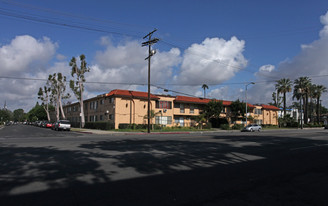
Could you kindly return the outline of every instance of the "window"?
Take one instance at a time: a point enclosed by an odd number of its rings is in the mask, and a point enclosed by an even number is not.
[[[155,124],[165,125],[170,124],[172,124],[172,117],[170,116],[156,116],[155,119]]]
[[[102,98],[100,101],[100,105],[104,104],[104,100]]]
[[[262,123],[262,120],[255,120],[255,123],[259,125],[263,124]]]
[[[180,113],[185,113],[185,111],[184,104],[180,104]]]
[[[96,122],[97,120],[97,116],[96,115],[92,115],[91,117],[90,115],[90,122]]]
[[[226,107],[223,107],[221,113],[226,113]]]
[[[109,103],[114,103],[114,98],[112,97],[113,98],[109,98]]]
[[[87,110],[88,108],[88,103],[84,103],[84,109]]]
[[[262,110],[260,109],[255,108],[255,114],[259,114],[258,115],[262,114]]]
[[[180,108],[180,103],[174,103],[174,108]]]
[[[112,114],[109,115],[109,120],[114,120],[114,115]]]
[[[172,109],[172,102],[168,101],[156,101],[156,108],[163,109]]]
[[[100,115],[99,118],[100,121],[104,120],[103,119],[103,115]]]
[[[190,114],[194,114],[194,105],[190,105]]]
[[[176,117],[175,119],[175,123],[178,125],[183,127],[184,125],[184,117]]]

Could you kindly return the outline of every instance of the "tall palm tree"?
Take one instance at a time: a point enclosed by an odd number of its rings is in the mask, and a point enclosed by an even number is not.
[[[294,85],[293,98],[297,97],[298,101],[301,97],[303,101],[304,115],[304,123],[307,124],[308,122],[308,102],[309,92],[311,85],[311,79],[308,77],[299,77],[298,79],[294,80]],[[299,93],[299,88],[302,92],[303,93]]]
[[[209,89],[208,85],[204,84],[203,83],[202,87],[204,91],[204,100],[206,97],[206,89]]]
[[[316,86],[318,85],[312,84],[311,84],[309,88],[309,92],[308,93],[310,100],[309,111],[310,109],[309,115],[311,122],[314,121],[313,115],[314,111],[314,104],[313,102],[316,97]]]
[[[316,101],[317,105],[316,106],[317,122],[319,125],[320,121],[320,99],[323,92],[327,92],[327,88],[325,86],[321,85],[316,85],[314,94],[314,98],[315,96],[317,100],[316,99],[317,103]]]
[[[276,80],[276,84],[275,87],[278,93],[279,95],[279,93],[283,94],[283,102],[284,116],[286,116],[286,94],[287,92],[291,92],[292,88],[292,83],[290,79],[288,78],[285,78],[281,79],[277,81]]]

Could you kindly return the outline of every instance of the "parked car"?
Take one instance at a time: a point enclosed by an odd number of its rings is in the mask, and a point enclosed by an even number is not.
[[[48,122],[46,122],[45,127],[46,128],[52,128],[52,123]]]
[[[55,130],[59,131],[60,130],[65,130],[70,131],[71,125],[69,120],[60,120],[56,122],[52,128]]]
[[[260,132],[262,129],[263,128],[259,125],[255,124],[252,124],[248,125],[244,128],[243,128],[242,132],[252,132],[256,131]]]

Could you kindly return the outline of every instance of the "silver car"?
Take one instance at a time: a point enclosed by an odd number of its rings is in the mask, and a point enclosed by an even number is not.
[[[251,125],[247,125],[242,131],[246,131],[250,132],[259,131],[259,133],[262,129],[263,128],[259,125],[255,124],[249,124]]]

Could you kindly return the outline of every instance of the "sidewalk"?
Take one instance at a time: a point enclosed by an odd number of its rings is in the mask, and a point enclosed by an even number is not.
[[[109,130],[86,129],[84,128],[71,128],[71,131],[81,133],[89,134],[106,135],[142,135],[149,134],[146,132],[135,131],[129,132],[121,132]],[[230,130],[212,129],[214,130],[204,131],[162,131],[164,132],[158,131],[151,131],[150,135],[151,134],[182,134],[201,133],[199,134],[206,133],[235,133],[242,132],[239,130]],[[260,132],[271,131],[284,131],[289,130],[287,131],[294,130],[300,130],[300,128],[283,128],[279,129],[265,129]],[[323,127],[321,128],[305,128],[302,130],[313,130],[315,129],[322,130],[325,128]]]

